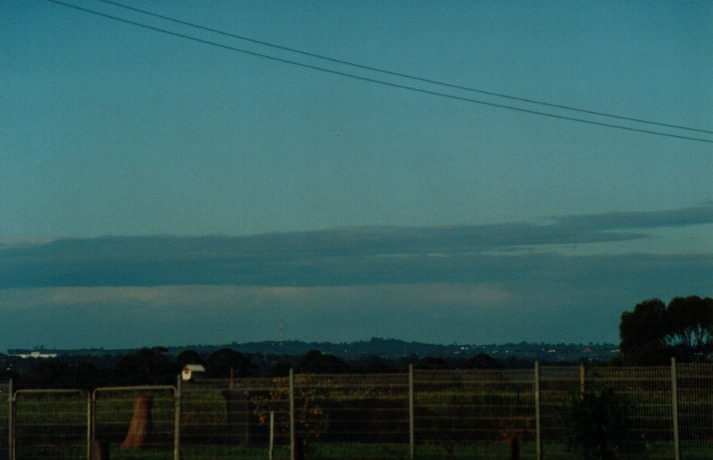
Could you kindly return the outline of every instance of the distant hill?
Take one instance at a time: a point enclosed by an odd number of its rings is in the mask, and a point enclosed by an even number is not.
[[[483,345],[433,344],[405,341],[396,339],[373,338],[367,341],[343,342],[345,343],[288,341],[235,342],[221,345],[191,345],[166,347],[170,354],[176,355],[186,350],[192,350],[206,355],[222,348],[229,348],[247,354],[256,354],[286,356],[301,356],[311,350],[316,350],[348,360],[357,360],[364,357],[377,356],[387,359],[435,357],[443,358],[466,359],[479,354],[487,354],[499,360],[517,360],[551,362],[577,362],[581,361],[606,362],[618,356],[618,346],[614,344],[564,344],[526,343],[528,342]],[[63,350],[43,349],[42,353],[55,353],[60,356],[85,356],[122,355],[136,351],[128,349],[112,350],[99,348],[95,349]],[[25,354],[38,350],[12,349],[7,352],[12,355]]]

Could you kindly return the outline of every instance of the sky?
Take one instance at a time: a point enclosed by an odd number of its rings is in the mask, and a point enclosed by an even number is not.
[[[0,1],[0,351],[12,348],[124,348],[161,345],[218,344],[277,339],[344,342],[378,337],[437,343],[578,342],[617,343],[620,314],[646,299],[713,294],[713,3],[692,1],[411,1],[249,1],[231,2],[62,0]]]

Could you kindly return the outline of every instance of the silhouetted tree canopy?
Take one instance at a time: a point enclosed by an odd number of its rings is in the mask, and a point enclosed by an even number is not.
[[[167,349],[163,347],[155,347],[151,348],[144,348],[133,354],[123,356],[116,365],[119,373],[123,375],[125,384],[133,385],[152,384],[174,384],[177,376],[180,370],[175,361],[166,356]]]
[[[462,367],[466,369],[501,369],[501,364],[491,356],[484,353],[481,353],[470,358],[463,363]]]
[[[676,297],[667,306],[659,299],[650,299],[636,305],[633,312],[626,311],[621,315],[620,330],[620,350],[624,363],[642,365],[665,364],[672,355],[683,361],[709,359],[712,350],[713,312],[713,299],[691,296],[686,298]]]
[[[389,373],[397,370],[393,361],[385,359],[375,355],[369,355],[356,360],[352,362],[352,371],[362,373]]]
[[[435,357],[425,357],[415,364],[415,369],[432,370],[439,370],[448,369],[449,367],[445,360],[441,358]]]
[[[177,363],[178,367],[182,368],[187,364],[196,364],[205,365],[205,361],[201,355],[197,352],[193,350],[185,350],[179,354],[176,358]]]
[[[244,377],[254,375],[257,371],[257,366],[250,361],[246,356],[239,352],[228,348],[222,348],[209,355],[205,363],[208,376],[215,378],[229,378],[232,367],[235,377]]]
[[[344,373],[350,371],[350,365],[342,359],[329,354],[325,354],[318,350],[312,350],[304,354],[297,367],[297,372],[318,373]]]
[[[674,347],[678,356],[681,352],[684,358],[689,360],[702,359],[709,357],[711,353],[711,335],[713,327],[713,299],[709,298],[703,299],[697,296],[684,297],[676,297],[670,302],[666,312],[665,322],[667,327],[666,343],[670,346]]]
[[[666,359],[664,338],[665,332],[664,326],[665,304],[659,299],[650,299],[636,305],[633,312],[625,311],[621,317],[620,328],[620,351],[624,362],[631,364],[660,364]]]

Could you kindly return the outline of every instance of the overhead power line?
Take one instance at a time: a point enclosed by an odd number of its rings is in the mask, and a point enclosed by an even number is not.
[[[480,94],[491,96],[548,107],[620,120],[703,133],[713,134],[713,131],[673,124],[601,112],[538,100],[516,96],[439,81],[357,63],[314,53],[294,48],[283,46],[241,35],[223,31],[213,28],[174,18],[142,9],[126,5],[110,0],[95,0],[104,3],[190,27],[268,47],[343,65],[407,79]]]
[[[176,37],[260,58],[353,79],[386,86],[460,101],[556,119],[564,120],[603,127],[698,142],[713,143],[713,140],[652,130],[596,121],[572,116],[568,116],[486,101],[430,90],[363,76],[283,58],[236,47],[149,25],[57,0],[46,0],[57,5],[73,9],[141,28]],[[698,130],[691,128],[678,128],[709,133],[711,131]],[[662,124],[662,126],[674,127],[676,126]],[[428,83],[428,80],[422,79],[420,80]],[[656,122],[644,122],[653,124]],[[400,76],[394,73],[393,76]],[[416,76],[411,79],[418,79]]]

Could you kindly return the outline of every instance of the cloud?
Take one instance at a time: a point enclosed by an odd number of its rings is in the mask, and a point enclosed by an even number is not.
[[[704,206],[660,211],[644,212],[614,212],[592,215],[570,216],[555,218],[555,222],[565,227],[583,228],[600,231],[604,230],[646,228],[677,227],[713,223],[713,205],[708,204]]]
[[[513,223],[493,225],[442,227],[354,227],[308,232],[279,233],[242,237],[115,237],[58,240],[43,244],[0,247],[0,288],[198,285],[278,286],[331,286],[442,283],[495,283],[532,275],[547,276],[555,267],[572,264],[588,267],[591,259],[573,259],[555,251],[557,245],[588,245],[645,239],[647,234],[622,231],[628,229],[653,229],[670,226],[688,226],[713,222],[713,207],[641,213],[610,213],[582,216],[567,216],[546,224]],[[614,271],[631,263],[631,259],[617,261]],[[522,253],[523,249],[540,248],[540,253]],[[561,272],[555,276],[567,277],[573,272]],[[683,265],[700,261],[693,256]]]
[[[386,257],[397,260],[396,273],[378,273],[371,277],[363,275],[371,283],[356,284],[347,275],[323,273],[332,283],[265,285],[240,285],[74,286],[0,289],[0,323],[5,325],[0,347],[29,347],[39,344],[69,348],[105,346],[115,348],[160,345],[218,344],[239,341],[278,339],[278,323],[283,320],[287,339],[349,341],[377,336],[443,343],[487,343],[508,341],[559,342],[616,341],[619,315],[643,299],[654,297],[668,299],[677,295],[697,294],[710,296],[713,276],[713,255],[664,256],[660,255],[570,256],[551,253],[510,256],[462,256],[456,265],[450,257],[431,257],[414,265],[403,261],[404,257]],[[374,269],[369,264],[354,270]]]
[[[509,302],[510,293],[494,285],[483,284],[433,283],[412,285],[406,284],[356,286],[274,287],[266,286],[211,286],[202,285],[135,287],[69,287],[55,288],[9,289],[0,291],[0,308],[4,310],[25,310],[39,307],[94,306],[109,306],[132,305],[153,308],[205,306],[226,307],[248,306],[258,308],[272,305],[280,305],[292,308],[318,308],[322,305],[333,306],[341,304],[391,306],[403,304],[418,307],[426,307],[434,305],[445,305],[462,307],[476,305],[495,306]]]
[[[0,340],[0,344],[10,347],[31,347],[39,344],[70,348],[102,346],[116,348],[156,345],[179,345],[277,339],[282,321],[286,339],[347,341],[379,336],[438,342],[484,343],[498,341],[498,337],[512,337],[515,331],[527,332],[529,326],[541,321],[553,325],[560,314],[559,308],[540,308],[533,320],[532,304],[520,305],[520,300],[501,286],[482,284],[442,284],[291,287],[203,286],[161,286],[157,287],[21,289],[0,291],[0,318],[3,324],[12,324]],[[542,339],[534,329],[527,336],[516,335],[523,338]]]
[[[643,299],[654,297],[668,299],[677,295],[712,295],[713,252],[704,250],[687,254],[595,252],[600,245],[639,242],[663,228],[709,224],[710,207],[643,213],[609,213],[585,216],[566,216],[544,224],[519,223],[446,227],[354,227],[308,232],[277,233],[244,237],[112,237],[12,244],[0,247],[0,324],[13,326],[3,329],[0,346],[28,348],[37,344],[73,348],[101,346],[117,348],[164,344],[221,343],[277,338],[279,321],[284,321],[286,337],[305,340],[349,341],[377,336],[436,342],[483,343],[509,341],[616,341],[619,315]],[[588,254],[574,254],[561,245],[594,248]]]

